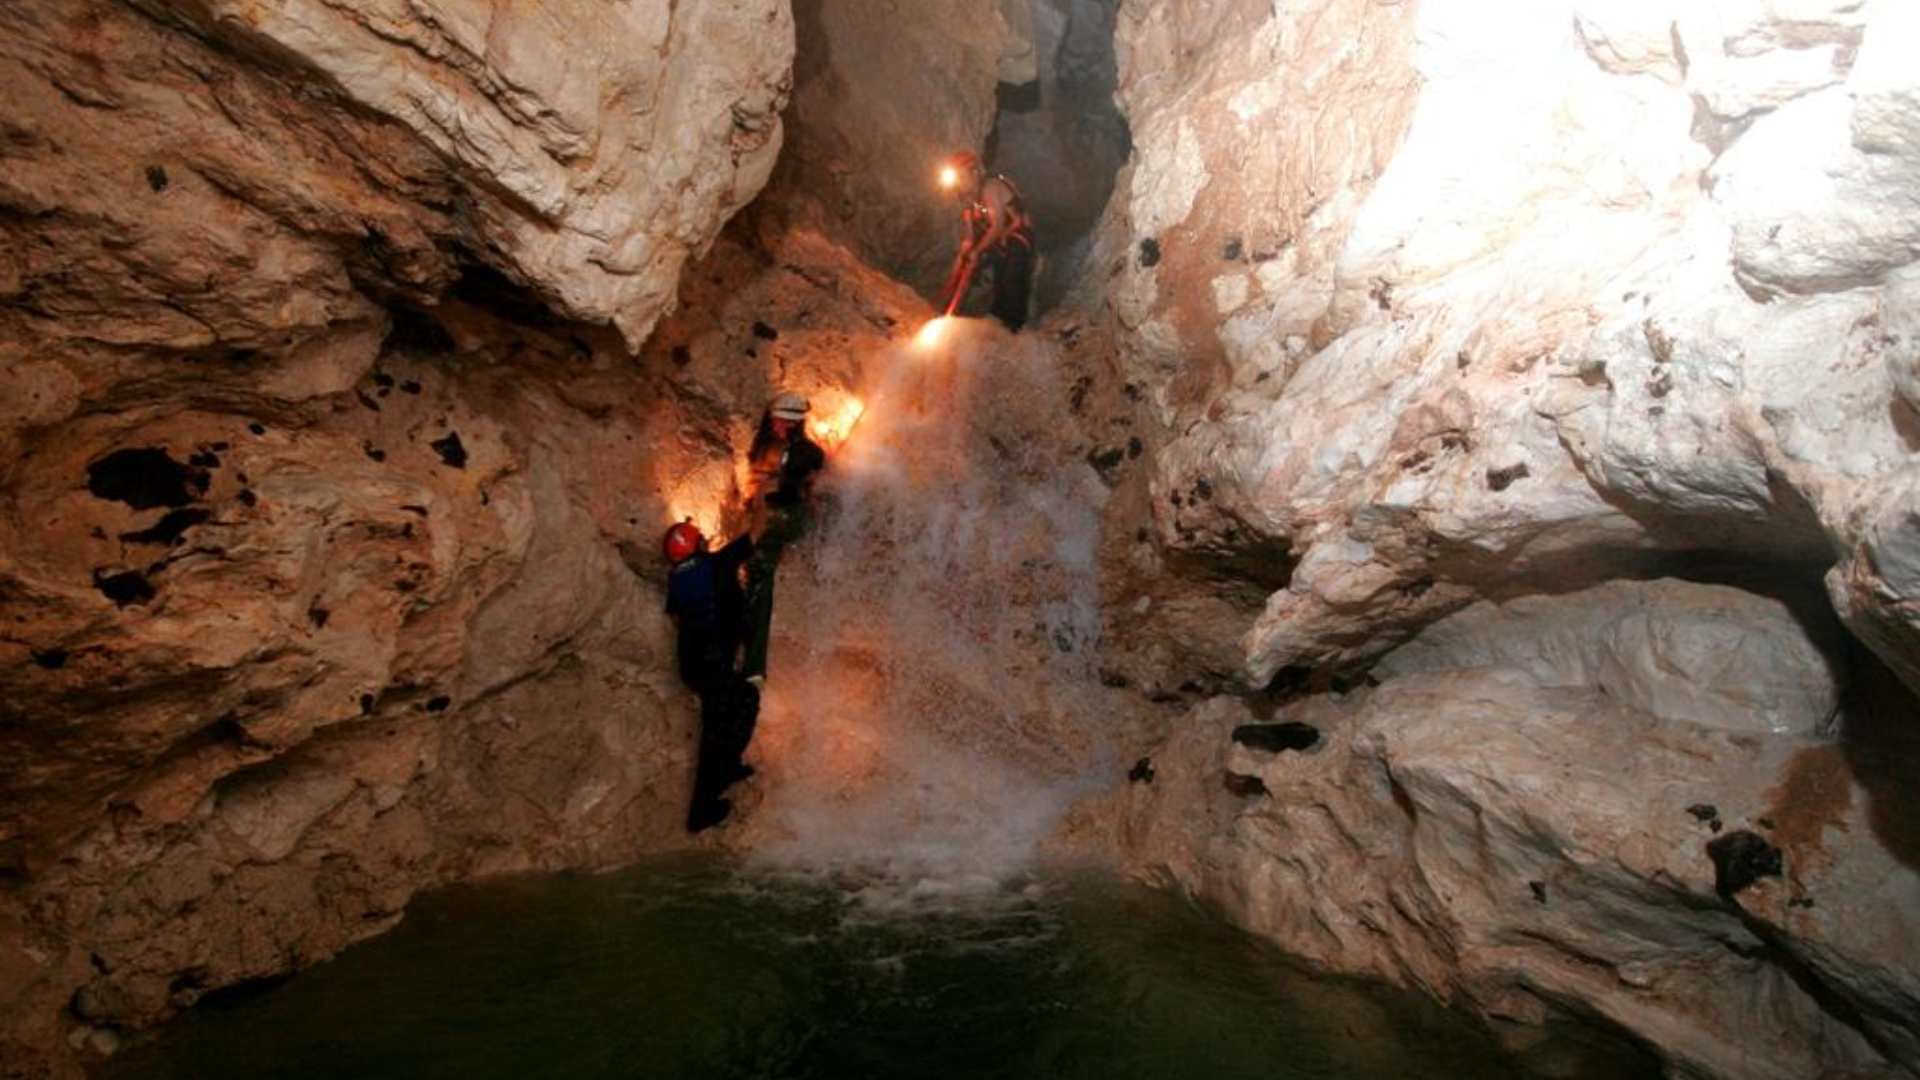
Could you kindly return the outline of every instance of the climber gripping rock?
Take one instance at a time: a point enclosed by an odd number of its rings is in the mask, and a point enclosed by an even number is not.
[[[676,623],[679,672],[684,683],[700,697],[701,729],[694,787],[687,823],[687,831],[696,833],[725,821],[732,808],[725,789],[754,772],[741,761],[757,726],[759,691],[737,671],[737,658],[746,633],[745,605],[740,579],[743,565],[754,552],[754,541],[746,534],[714,551],[698,528],[689,521],[669,527],[663,539],[664,554],[669,564],[666,610]],[[644,557],[633,544],[621,543],[621,555],[635,571],[641,571]]]
[[[1018,332],[1027,320],[1036,253],[1031,222],[1016,184],[1004,175],[985,173],[979,157],[965,150],[950,156],[941,172],[942,183],[962,205],[962,231],[959,248],[945,287],[945,314],[952,315],[970,287],[976,268],[983,265],[991,272],[992,288],[991,314],[1011,330]]]
[[[785,547],[805,532],[810,519],[810,504],[814,479],[825,464],[825,453],[804,431],[810,402],[788,391],[775,398],[764,415],[748,456],[754,479],[755,549],[748,563],[747,588],[748,632],[743,675],[756,687],[764,684],[772,622],[775,575]]]

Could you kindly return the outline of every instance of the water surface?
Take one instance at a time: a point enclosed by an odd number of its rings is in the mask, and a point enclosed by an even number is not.
[[[96,1074],[109,1080],[471,1080],[737,1078],[1087,1078],[1253,1078],[1264,1080],[1518,1080],[1534,1076],[1471,1023],[1411,994],[1306,974],[1268,947],[1207,917],[1179,898],[1093,875],[1044,874],[1011,880],[892,880],[752,869],[717,858],[677,858],[613,874],[534,877],[452,890],[421,900],[397,930],[298,977],[213,995],[152,1043],[128,1050]],[[1614,1062],[1588,1075],[1616,1080],[1654,1075]]]

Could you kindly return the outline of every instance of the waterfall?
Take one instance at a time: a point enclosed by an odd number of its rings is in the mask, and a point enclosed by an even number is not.
[[[1095,667],[1100,634],[1097,543],[1104,486],[1076,452],[1055,345],[1037,335],[1010,336],[988,323],[953,319],[939,342],[902,343],[871,367],[859,422],[836,452],[818,494],[812,533],[789,551],[780,573],[773,656],[754,759],[761,763],[764,801],[753,813],[757,852],[771,862],[875,875],[907,884],[917,897],[991,887],[1023,867],[1069,803],[1113,766],[1099,738],[1102,691]]]

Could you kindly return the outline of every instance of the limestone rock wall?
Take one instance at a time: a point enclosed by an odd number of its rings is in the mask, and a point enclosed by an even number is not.
[[[1118,851],[1141,872],[1204,894],[1237,919],[1335,968],[1374,971],[1467,998],[1490,1015],[1597,1014],[1640,1035],[1682,1075],[1738,1077],[1916,1069],[1911,976],[1885,962],[1916,935],[1914,807],[1887,778],[1920,765],[1911,735],[1920,658],[1904,564],[1913,495],[1913,296],[1920,210],[1915,68],[1896,60],[1915,30],[1912,4],[1858,0],[1599,3],[1454,0],[1267,4],[1191,0],[1122,5],[1116,48],[1134,153],[1107,211],[1083,299],[1106,305],[1124,333],[1124,378],[1143,453],[1117,461],[1106,554],[1111,667],[1168,710],[1167,731],[1140,744],[1161,777],[1117,795]],[[1785,878],[1721,897],[1695,803],[1780,850]],[[1225,736],[1253,716],[1322,727],[1318,753],[1255,761]],[[1652,577],[1723,587],[1656,603],[1627,582]],[[1779,1033],[1747,1048],[1742,1029]]]
[[[655,544],[684,472],[731,471],[735,416],[758,411],[768,375],[756,364],[739,397],[679,394],[672,356],[633,359],[632,348],[671,305],[682,270],[764,180],[776,151],[793,38],[784,2],[690,5],[174,4],[63,0],[0,12],[0,463],[0,1036],[0,1072],[40,1076],[194,1001],[204,990],[301,966],[390,924],[418,888],[509,869],[610,864],[680,842],[693,715],[674,678],[657,580],[636,578],[613,553],[615,538]],[[788,260],[824,282],[862,271],[822,244]],[[866,318],[821,301],[815,319]],[[719,261],[750,278],[764,258]]]
[[[1903,323],[1914,222],[1910,75],[1893,60],[1913,18],[1900,3],[1714,4],[1680,15],[1676,5],[1423,3],[1279,6],[1271,16],[1233,4],[1145,5],[1122,12],[1122,91],[1138,144],[1104,241],[1122,264],[1106,295],[1134,334],[1133,365],[1174,439],[1157,461],[1158,532],[1172,549],[1218,556],[1278,550],[1299,566],[1241,626],[1237,662],[1255,686],[1290,667],[1363,662],[1480,593],[1516,582],[1647,574],[1683,559],[1824,573],[1845,621],[1899,671],[1911,668],[1899,564],[1911,425],[1901,388],[1916,348]]]
[[[1661,580],[1525,601],[1517,623],[1560,612],[1556,625],[1587,626],[1601,616],[1656,629],[1623,652],[1639,661],[1641,702],[1616,693],[1611,672],[1569,676],[1565,641],[1511,634],[1498,652],[1477,646],[1489,621],[1471,611],[1427,630],[1390,660],[1418,647],[1418,662],[1376,669],[1378,685],[1305,699],[1274,711],[1222,696],[1193,708],[1146,745],[1133,784],[1082,810],[1073,835],[1109,848],[1137,874],[1191,891],[1233,919],[1320,965],[1381,976],[1478,1009],[1519,1046],[1551,1056],[1557,1043],[1533,1025],[1570,1015],[1622,1029],[1661,1054],[1671,1075],[1713,1077],[1907,1076],[1920,1053],[1920,966],[1915,966],[1920,854],[1908,829],[1914,804],[1888,766],[1913,720],[1855,699],[1848,740],[1835,742],[1824,702],[1839,692],[1816,644],[1780,604],[1724,587]],[[1658,707],[1670,694],[1735,701],[1754,687],[1741,658],[1799,673],[1792,731],[1730,730]],[[1736,662],[1704,670],[1691,658],[1700,643],[1682,626],[1708,611],[1744,635]],[[1258,737],[1282,722],[1319,736],[1302,750]]]

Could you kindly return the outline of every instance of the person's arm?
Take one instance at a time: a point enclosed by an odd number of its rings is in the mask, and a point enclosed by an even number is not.
[[[1010,231],[1012,222],[1011,197],[1005,184],[990,179],[983,188],[983,203],[987,209],[989,225],[988,229],[975,246],[975,252],[990,250]]]
[[[959,231],[956,255],[940,294],[942,303],[951,303],[956,293],[966,280],[970,265],[975,257],[974,236],[975,232],[969,219],[963,216],[961,227]]]
[[[716,552],[715,556],[719,563],[722,573],[730,573],[752,556],[754,544],[751,532],[744,532]]]
[[[826,458],[823,450],[809,438],[802,436],[795,439],[788,448],[786,464],[783,470],[781,489],[789,497],[805,498],[810,495],[813,484],[820,470],[824,468]]]

